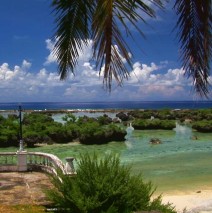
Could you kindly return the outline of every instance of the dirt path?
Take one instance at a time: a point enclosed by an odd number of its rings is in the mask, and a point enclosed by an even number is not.
[[[45,195],[44,190],[45,190],[52,186],[51,181],[50,183],[50,178],[45,174],[37,172],[18,173],[14,172],[9,172],[11,173],[0,173],[0,205],[44,205],[48,204],[48,201]]]

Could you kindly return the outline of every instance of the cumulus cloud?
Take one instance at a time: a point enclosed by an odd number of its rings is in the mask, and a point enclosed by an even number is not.
[[[48,56],[47,56],[45,61],[44,64],[44,65],[48,65],[52,63],[56,63],[56,58],[54,54],[53,55],[53,50],[54,44],[52,40],[48,39],[46,39],[45,43],[46,41],[46,47],[49,51],[50,52]]]
[[[32,70],[33,67],[31,63],[24,59],[21,65],[17,65],[11,68],[8,63],[3,63],[0,67],[1,92],[0,101],[8,102],[39,101],[98,101],[149,100],[192,100],[192,96],[189,91],[191,88],[192,82],[184,77],[184,70],[177,68],[171,69],[168,67],[169,63],[167,60],[157,64],[153,62],[149,64],[142,63],[138,61],[133,64],[133,69],[131,72],[131,77],[127,80],[124,81],[123,87],[119,87],[115,84],[113,84],[112,92],[109,94],[103,89],[102,76],[99,76],[99,70],[96,70],[94,65],[90,61],[91,55],[92,53],[90,44],[79,57],[79,61],[75,75],[70,75],[65,81],[61,81],[55,69],[50,71],[48,66],[39,70]],[[47,57],[46,64],[55,62],[55,59],[51,56],[53,45],[52,41],[48,40],[46,43],[49,51],[49,57]],[[209,80],[211,83],[211,75]]]

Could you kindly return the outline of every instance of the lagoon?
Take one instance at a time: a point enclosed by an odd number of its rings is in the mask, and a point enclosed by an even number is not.
[[[82,152],[89,152],[91,153],[96,152],[102,155],[109,153],[119,154],[122,164],[130,165],[133,173],[141,173],[146,181],[151,180],[154,185],[157,186],[157,191],[160,192],[177,190],[178,191],[195,188],[196,189],[203,186],[212,186],[212,168],[211,164],[212,160],[212,133],[204,133],[192,132],[189,127],[181,126],[178,125],[173,131],[167,130],[135,130],[130,133],[124,142],[112,142],[102,145],[84,145],[74,142],[67,144],[58,144],[42,146],[31,149],[27,148],[28,151],[38,151],[45,152],[57,155],[61,159],[65,161],[65,158],[71,156],[76,158],[76,162]],[[162,142],[162,144],[153,145],[149,143],[151,138],[159,138]],[[16,151],[17,148],[12,147],[10,148],[0,148],[0,152],[5,151]],[[198,140],[193,140],[191,136],[196,136]]]

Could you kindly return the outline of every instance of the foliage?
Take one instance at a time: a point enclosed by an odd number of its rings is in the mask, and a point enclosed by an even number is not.
[[[66,128],[67,132],[71,133],[69,132],[71,132],[72,138],[74,139],[78,138],[80,133],[79,134],[80,130],[80,126],[76,123],[70,122],[68,122],[64,124],[64,128]]]
[[[17,120],[18,119],[14,116],[8,116],[8,118],[4,118],[3,116],[0,116],[0,142],[1,146],[5,147],[12,146],[17,146],[18,144],[19,134],[18,136],[19,126]]]
[[[159,196],[151,201],[151,197],[155,191],[151,182],[145,183],[143,180],[141,175],[132,176],[130,173],[130,168],[123,165],[121,165],[119,158],[111,154],[100,159],[95,153],[93,155],[83,154],[78,163],[77,175],[73,177],[59,173],[59,177],[53,177],[53,181],[55,188],[48,191],[48,196],[53,203],[62,211],[64,208],[64,212],[85,213],[98,213],[102,212],[119,213],[126,213],[138,210],[148,211],[153,210],[162,210],[167,213],[174,213],[176,212],[172,206],[168,204],[165,205],[161,203],[161,197]]]
[[[139,0],[124,0],[120,1],[116,0],[74,0],[70,1],[52,0],[52,6],[55,17],[56,30],[54,36],[56,39],[53,51],[58,63],[58,68],[61,80],[67,78],[69,72],[73,73],[78,61],[81,52],[85,46],[92,45],[93,55],[93,60],[96,64],[97,69],[103,72],[103,82],[110,91],[113,77],[117,81],[118,85],[122,85],[123,79],[127,79],[131,76],[129,70],[132,70],[132,59],[133,57],[132,52],[125,39],[127,37],[133,37],[132,26],[144,38],[144,34],[138,23],[142,22],[146,23],[145,17],[156,18],[156,8],[163,9],[168,1],[158,0],[145,1]],[[175,28],[178,32],[177,33],[180,45],[180,58],[187,77],[192,77],[194,85],[195,91],[202,96],[207,96],[209,92],[209,83],[210,63],[212,56],[212,32],[211,34],[212,19],[211,0],[175,0],[174,9],[178,17],[178,20]],[[124,57],[127,63],[122,62]]]
[[[28,113],[30,114],[25,114],[23,120],[23,124],[32,126],[33,129],[33,125],[38,124],[36,123],[40,123],[41,126],[43,123],[47,124],[45,123],[50,123],[54,122],[53,118],[50,116],[46,114],[40,113]]]
[[[27,145],[32,147],[35,143],[64,143],[72,141],[72,139],[76,137],[76,136],[75,132],[70,129],[70,128],[72,121],[71,119],[69,121],[69,118],[75,118],[67,114],[67,125],[63,125],[62,123],[56,122],[53,120],[51,116],[47,114],[37,113],[32,113],[25,116],[24,115],[23,126],[23,134],[24,140],[27,144]]]
[[[147,119],[143,120],[144,119],[135,119],[132,124],[135,129],[162,129],[171,130],[176,127],[176,121],[172,120],[163,120],[155,119],[151,120]]]
[[[192,128],[200,132],[204,132],[208,133],[207,132],[209,133],[210,132],[211,134],[212,130],[212,120],[201,120],[203,121],[198,121],[193,123],[192,126]]]
[[[100,124],[101,125],[107,125],[113,122],[112,121],[112,120],[108,115],[104,114],[103,116],[99,116],[97,119],[97,120]]]
[[[174,8],[178,16],[177,26],[176,29],[178,29],[178,37],[181,44],[180,51],[181,49],[181,57],[182,65],[186,75],[193,78],[193,80],[196,92],[202,96],[207,96],[209,92],[208,88],[209,88],[210,65],[212,56],[212,34],[211,30],[212,24],[212,1],[210,0],[207,1],[203,0],[194,0],[190,1],[184,0],[175,0],[175,4]]]
[[[49,136],[52,140],[53,141],[57,143],[64,143],[72,141],[73,137],[72,131],[66,128],[66,126],[65,126],[60,123],[54,122],[54,125],[48,126],[45,132],[45,134]]]
[[[42,143],[52,144],[53,143],[65,143],[70,142],[76,139],[80,141],[81,143],[90,144],[96,143],[97,144],[107,143],[111,141],[124,141],[124,137],[127,133],[114,125],[106,125],[112,122],[108,116],[102,116],[98,118],[92,118],[85,116],[77,118],[70,113],[64,116],[63,120],[66,121],[64,124],[54,121],[51,115],[42,113],[33,113],[25,114],[22,122],[22,126],[24,143],[29,147],[34,147],[35,144]],[[0,145],[5,147],[6,146],[18,145],[19,123],[18,117],[14,116],[10,116],[6,119],[0,116]]]
[[[95,121],[84,124],[85,125],[81,126],[79,133],[79,139],[81,143],[86,144],[99,144],[106,143],[112,141],[122,141],[126,140],[124,138],[126,134],[126,133],[124,130],[117,126],[112,124],[104,126],[102,126],[97,122]]]
[[[24,141],[24,142],[27,146],[28,147],[34,147],[35,145],[36,144],[44,142],[49,144],[53,142],[52,141],[50,137],[46,135],[42,132],[38,132],[35,130],[36,131],[30,130],[25,130],[23,135]]]
[[[187,119],[190,119],[196,121],[200,121],[206,119],[211,120],[212,118],[212,109],[194,109],[196,110],[188,109],[176,110],[166,109],[162,109],[160,110],[146,110],[142,111],[136,110],[130,111],[128,114],[134,118],[139,119],[150,119],[152,116],[157,119],[164,120],[179,120],[183,121]]]
[[[144,21],[141,15],[137,11],[139,8],[144,13],[151,17],[155,17],[155,11],[142,1],[141,0],[133,1],[108,1],[101,0],[97,1],[83,0],[63,1],[57,0],[53,0],[52,6],[55,16],[56,27],[55,38],[57,38],[54,49],[54,53],[58,61],[59,71],[61,79],[65,79],[69,71],[73,73],[80,53],[85,45],[89,45],[89,40],[93,39],[93,57],[96,61],[96,65],[101,69],[105,63],[103,71],[104,73],[104,82],[109,90],[111,87],[111,81],[113,76],[120,85],[123,78],[128,78],[129,74],[126,66],[123,62],[122,57],[126,59],[128,65],[132,68],[131,56],[127,53],[131,52],[129,47],[126,42],[119,26],[120,24],[125,29],[128,35],[132,36],[130,29],[126,22],[129,21],[130,25],[134,27],[142,36],[143,34],[137,25],[140,21]],[[161,0],[152,0],[157,7],[162,7],[162,3]]]
[[[105,115],[95,118],[85,116],[77,118],[72,114],[70,113],[64,116],[65,123],[60,123],[53,120],[52,116],[46,113],[39,113],[26,113],[23,117],[23,138],[25,143],[28,147],[32,147],[38,143],[66,143],[74,140],[78,140],[82,143],[87,144],[100,144],[107,143],[111,141],[124,141],[126,133],[124,123],[118,125],[113,123],[112,119]],[[132,124],[135,129],[163,129],[172,130],[175,126],[175,119],[183,122],[188,119],[194,129],[201,132],[211,132],[212,109],[188,110],[175,110],[164,109],[160,110],[156,110],[132,111],[127,114],[127,118],[131,119]],[[18,146],[19,134],[19,118],[15,115],[9,115],[7,119],[0,115],[0,147]],[[153,120],[149,118],[154,117]]]

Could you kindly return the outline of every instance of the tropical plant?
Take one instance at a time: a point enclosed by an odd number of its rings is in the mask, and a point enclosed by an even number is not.
[[[18,145],[19,134],[18,133],[19,129],[18,120],[17,122],[17,118],[18,117],[10,115],[12,116],[8,116],[8,118],[4,118],[3,116],[0,116],[0,145],[1,147],[16,146]]]
[[[53,178],[54,189],[49,190],[47,194],[50,199],[60,212],[64,212],[85,213],[126,213],[139,210],[146,211],[157,210],[166,213],[175,213],[174,207],[169,204],[162,204],[161,200],[161,196],[151,199],[152,196],[155,190],[151,182],[145,183],[141,175],[131,175],[129,168],[121,164],[118,157],[110,154],[100,158],[95,154],[91,155],[85,153],[81,155],[78,164],[77,175],[73,177],[65,175],[60,172],[59,177],[55,176]]]
[[[79,141],[83,144],[100,144],[107,143],[111,141],[124,141],[125,139],[126,131],[114,124],[106,125],[101,125],[96,121],[92,121],[94,122],[88,122],[83,125],[81,125],[81,127],[79,130]]]
[[[68,76],[69,72],[73,73],[80,54],[84,46],[92,42],[93,50],[93,58],[98,69],[103,71],[103,81],[107,89],[111,90],[112,79],[115,78],[119,85],[122,85],[123,79],[127,79],[130,75],[130,68],[132,68],[132,60],[130,48],[124,37],[123,28],[128,36],[134,37],[129,27],[133,26],[143,37],[145,33],[137,26],[140,21],[146,22],[144,16],[156,17],[156,13],[152,6],[163,9],[167,0],[87,0],[53,0],[52,5],[55,16],[56,29],[55,34],[56,42],[54,48],[54,53],[57,59],[60,78],[64,79]],[[212,21],[211,0],[175,0],[174,9],[178,16],[177,26],[180,45],[180,56],[185,73],[188,77],[192,77],[196,92],[202,96],[207,96],[209,85],[210,62],[212,54],[212,36],[211,31]],[[124,57],[126,61],[126,65],[123,61]]]
[[[200,132],[211,133],[212,131],[212,120],[200,120],[202,121],[197,121],[192,124],[192,128]]]
[[[143,120],[144,119],[135,119],[132,124],[135,129],[143,130],[144,129],[160,129],[171,130],[176,127],[176,121],[174,120],[163,120],[155,119],[151,120],[147,119]]]

